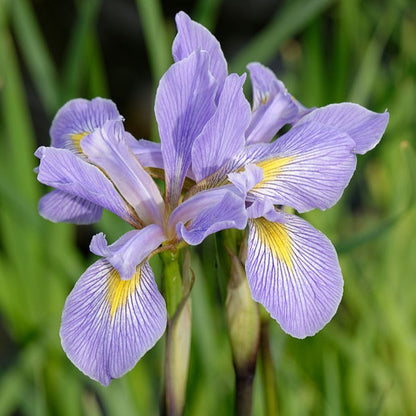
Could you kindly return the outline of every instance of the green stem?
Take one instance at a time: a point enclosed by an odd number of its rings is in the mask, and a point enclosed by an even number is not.
[[[168,314],[168,321],[166,333],[165,374],[165,381],[164,400],[162,414],[169,416],[178,416],[182,415],[185,404],[187,378],[188,374],[191,330],[191,306],[189,296],[190,287],[185,274],[183,283],[177,253],[175,252],[166,251],[161,254],[164,265],[164,291]]]
[[[161,257],[164,264],[164,278],[163,282],[164,286],[164,291],[168,314],[169,320],[172,320],[176,312],[178,306],[181,301],[183,296],[182,291],[182,281],[180,267],[178,261],[178,256],[177,252],[167,251],[161,252]]]
[[[275,376],[273,359],[270,346],[269,329],[269,319],[262,319],[260,338],[261,375],[263,381],[264,399],[266,411],[265,416],[278,416],[277,391],[277,384]]]
[[[228,327],[231,346],[232,350],[236,384],[235,389],[235,397],[234,414],[237,416],[250,416],[252,411],[253,384],[256,370],[256,365],[258,353],[260,329],[260,319],[258,307],[252,298],[242,262],[235,254],[227,248],[231,260],[230,277],[227,290],[226,313]]]
[[[241,372],[236,369],[235,371],[236,379],[235,401],[234,412],[235,416],[250,416],[252,411],[253,385],[255,373],[255,361],[251,368],[247,369],[248,371]]]

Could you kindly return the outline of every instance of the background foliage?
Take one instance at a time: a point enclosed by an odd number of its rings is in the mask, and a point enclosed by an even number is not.
[[[163,338],[128,375],[104,388],[81,374],[68,360],[60,348],[58,332],[63,303],[77,278],[94,259],[87,250],[92,233],[102,229],[113,242],[126,227],[108,213],[95,228],[50,223],[37,216],[37,200],[46,191],[36,180],[32,169],[38,164],[32,153],[39,144],[49,144],[48,128],[56,110],[69,98],[102,96],[114,99],[126,120],[126,128],[136,136],[157,139],[152,112],[152,102],[157,81],[171,62],[170,45],[175,33],[174,14],[181,9],[210,28],[221,41],[232,71],[242,72],[249,61],[257,60],[272,67],[294,96],[309,107],[351,100],[377,111],[389,110],[392,118],[381,144],[367,156],[360,157],[357,172],[339,204],[325,213],[314,211],[304,216],[336,242],[345,279],[345,295],[335,319],[315,337],[296,341],[283,333],[275,322],[270,323],[272,352],[277,380],[277,393],[280,415],[416,415],[416,363],[416,211],[415,207],[416,177],[415,135],[416,131],[416,4],[410,0],[284,0],[197,0],[193,1],[111,0],[58,1],[0,0],[0,415],[89,415],[157,415],[162,379]],[[186,415],[230,415],[233,405],[234,377],[224,318],[221,273],[215,251],[223,249],[212,237],[197,251],[205,255],[194,259],[196,281],[193,293],[193,335]],[[262,378],[255,379],[254,415],[264,414]]]

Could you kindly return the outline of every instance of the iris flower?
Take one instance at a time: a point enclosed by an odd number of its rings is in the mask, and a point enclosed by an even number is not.
[[[40,147],[35,154],[40,159],[38,181],[55,188],[39,202],[40,214],[51,221],[83,224],[97,222],[104,208],[125,219],[133,228],[110,245],[101,232],[92,238],[90,249],[101,258],[85,271],[66,300],[60,332],[63,348],[74,364],[90,377],[105,385],[130,370],[164,333],[167,320],[166,303],[157,286],[149,262],[150,257],[163,250],[173,250],[186,244],[197,245],[212,233],[229,228],[249,229],[246,272],[253,299],[261,303],[286,332],[295,337],[302,338],[315,334],[333,317],[341,300],[343,281],[335,250],[327,238],[298,216],[287,213],[283,208],[287,206],[301,213],[317,208],[324,210],[335,204],[350,180],[356,165],[356,154],[363,154],[378,143],[388,122],[388,113],[377,114],[353,103],[332,104],[322,108],[307,109],[294,99],[270,70],[258,63],[248,64],[253,91],[253,106],[242,93],[246,75],[228,74],[227,65],[219,43],[207,29],[181,12],[176,17],[178,32],[173,44],[173,64],[161,79],[156,93],[155,110],[161,144],[137,139],[124,130],[122,118],[113,102],[100,98],[71,100],[58,111],[51,128],[51,147]],[[164,195],[149,173],[154,168],[163,169],[165,182]],[[284,125],[291,125],[289,132],[278,134]]]

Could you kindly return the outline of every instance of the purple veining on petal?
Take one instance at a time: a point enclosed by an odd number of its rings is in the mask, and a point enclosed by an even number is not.
[[[176,21],[178,33],[173,42],[172,51],[175,62],[185,59],[195,51],[202,50],[209,52],[209,70],[216,80],[220,91],[227,75],[227,63],[225,59],[218,40],[202,25],[194,21],[184,12],[179,12],[176,16]]]
[[[101,259],[88,268],[78,281],[66,301],[63,313],[60,334],[63,348],[70,360],[85,374],[107,386],[112,379],[120,377],[133,368],[139,359],[155,344],[165,331],[167,316],[165,301],[159,292],[151,269],[147,262],[143,263],[132,280],[127,282],[119,279],[118,274],[107,260]]]
[[[390,116],[387,112],[381,113],[375,113],[357,104],[351,103],[341,103],[339,104],[331,104],[327,106],[315,109],[299,120],[298,124],[313,120],[318,122],[335,128],[342,132],[346,132],[356,143],[355,152],[359,154],[363,154],[375,147],[379,142],[384,133]]]
[[[155,110],[161,141],[161,146],[164,164],[166,181],[166,199],[172,207],[176,206],[180,195],[184,179],[191,164],[191,152],[193,143],[215,111],[215,105],[214,101],[216,88],[216,82],[208,72],[209,57],[208,53],[203,51],[196,51],[186,58],[172,65],[161,79],[156,95]]]
[[[246,265],[247,276],[253,298],[264,305],[274,319],[278,321],[284,331],[295,337],[300,338],[313,335],[320,330],[331,320],[337,309],[342,296],[343,286],[343,280],[336,253],[330,241],[322,234],[305,221],[295,216],[285,214],[285,224],[269,223],[263,219],[250,221],[250,229],[248,247],[248,255]]]
[[[251,121],[246,133],[247,144],[259,143],[263,142],[266,143],[271,141],[276,134],[284,125],[295,121],[298,114],[298,108],[282,82],[276,78],[271,70],[258,63],[252,63],[247,66],[250,72],[250,76],[253,88],[253,112]]]
[[[140,218],[147,224],[154,222],[158,224],[163,224],[163,216],[164,202],[159,189],[154,181],[141,165],[128,146],[125,137],[125,133],[122,122],[118,121],[109,121],[101,128],[96,130],[91,134],[82,140],[81,146],[88,159],[98,166],[107,174],[118,190],[134,209]]]
[[[52,146],[60,148],[65,148],[79,153],[79,149],[74,145],[73,135],[80,135],[92,133],[96,128],[102,127],[107,120],[121,120],[122,118],[117,109],[116,105],[110,100],[98,97],[90,101],[80,98],[68,101],[57,113],[52,123],[50,130],[50,134],[52,141]]]
[[[245,98],[242,88],[245,80],[245,75],[240,77],[235,74],[231,74],[226,80],[219,100],[217,109],[214,115],[207,123],[201,133],[196,139],[192,149],[192,167],[196,180],[199,181],[218,170],[222,165],[244,147],[245,141],[244,133],[250,121],[250,107],[248,102]]]
[[[38,179],[41,183],[55,188],[61,191],[86,200],[111,211],[133,225],[137,225],[137,218],[106,176],[96,167],[86,162],[66,149],[61,149],[50,147],[39,147],[35,154],[40,160],[38,172]]]
[[[309,122],[293,128],[287,133],[269,145],[252,146],[246,149],[245,163],[255,163],[265,170],[265,179],[249,192],[250,198],[267,197],[276,205],[287,205],[303,213],[314,208],[327,209],[337,202],[351,178],[356,166],[356,157],[354,151],[355,143],[348,135],[334,128],[314,122]]]
[[[42,217],[54,222],[65,222],[77,224],[91,224],[96,222],[101,218],[102,212],[102,207],[78,196],[74,195],[55,189],[42,197],[39,202],[39,212]]]

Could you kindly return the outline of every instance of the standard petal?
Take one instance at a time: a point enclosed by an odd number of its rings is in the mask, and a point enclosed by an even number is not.
[[[62,345],[69,359],[85,374],[107,386],[113,378],[118,378],[133,368],[139,359],[155,344],[165,331],[167,316],[165,301],[159,292],[150,267],[147,262],[140,265],[132,278],[127,281],[121,280],[118,273],[106,259],[100,259],[85,271],[67,298],[63,312],[60,333]]]
[[[96,130],[91,134],[82,140],[81,146],[88,159],[101,168],[108,176],[128,203],[132,206],[138,215],[143,221],[146,224],[154,222],[160,224],[163,222],[162,213],[164,202],[158,187],[151,177],[140,164],[126,143],[124,127],[122,121],[109,121],[101,128]]]
[[[250,121],[250,106],[244,95],[242,88],[245,80],[245,75],[240,77],[235,74],[231,74],[226,80],[219,100],[218,107],[213,117],[208,121],[200,135],[196,139],[192,149],[192,169],[195,175],[196,180],[199,181],[218,170],[222,165],[243,148],[245,141],[244,133]]]
[[[299,211],[304,212],[316,208],[327,209],[337,202],[351,178],[356,166],[356,157],[354,151],[355,143],[348,135],[333,128],[314,122],[309,122],[293,128],[270,145],[264,145],[252,146],[247,149],[247,159],[245,163],[254,163],[264,170],[264,179],[249,192],[250,199],[268,197],[275,205],[287,205]]]
[[[122,280],[129,280],[136,271],[136,267],[154,251],[166,238],[161,227],[155,224],[152,224],[140,230],[133,230],[126,233],[113,244],[108,245],[104,234],[102,233],[93,236],[90,246],[90,250],[95,254],[106,258],[118,272]]]
[[[77,224],[91,224],[96,222],[101,218],[102,212],[102,208],[94,203],[74,195],[55,189],[42,197],[39,202],[39,211],[41,216],[53,222],[65,222]]]
[[[245,207],[245,198],[235,189],[231,186],[224,187],[200,192],[184,202],[174,211],[169,219],[169,225],[171,228],[175,227],[178,236],[191,245],[197,245],[203,241],[207,236],[221,230],[231,228],[244,229],[247,223],[247,215]]]
[[[191,164],[191,150],[195,139],[201,132],[206,123],[215,112],[215,105],[214,100],[216,88],[216,82],[210,74],[208,69],[209,59],[208,53],[203,51],[196,51],[186,58],[172,65],[162,78],[156,94],[155,111],[159,129],[166,179],[166,196],[171,206],[175,206],[178,201],[185,176]]]
[[[247,66],[249,70],[253,91],[253,112],[250,124],[246,132],[247,144],[270,142],[275,135],[285,124],[295,122],[299,111],[298,107],[290,95],[281,81],[277,79],[271,70],[258,63],[252,63]]]
[[[334,315],[341,300],[343,289],[343,280],[336,253],[330,241],[322,234],[305,221],[293,215],[285,214],[281,222],[271,222],[263,218],[254,219],[249,221],[249,230],[248,253],[246,264],[246,269],[249,285],[254,299],[264,305],[271,315],[281,326],[283,330],[294,337],[301,338],[313,335],[324,327]]]
[[[379,142],[386,128],[389,118],[388,112],[380,113],[375,113],[357,104],[351,103],[340,103],[338,104],[331,104],[327,106],[313,110],[299,121],[298,124],[313,120],[335,128],[348,134],[356,142],[355,152],[359,154],[363,154],[375,147]]]
[[[64,192],[88,201],[111,211],[133,225],[138,226],[138,220],[132,209],[125,202],[114,186],[99,169],[73,154],[70,150],[50,147],[40,147],[35,154],[40,160],[40,164],[38,170],[38,180],[42,183]]]
[[[194,21],[184,12],[179,12],[176,16],[175,20],[177,25],[178,33],[173,42],[172,51],[175,62],[185,59],[193,52],[199,50],[204,50],[208,52],[210,56],[209,69],[211,73],[217,81],[220,89],[228,73],[226,61],[219,42],[204,26]]]
[[[75,152],[77,154],[82,154],[80,143],[81,139],[103,125],[107,120],[121,120],[122,118],[117,109],[116,105],[110,100],[97,97],[91,101],[84,99],[75,99],[68,102],[58,111],[52,123],[50,130],[50,134],[52,141],[52,146],[60,148],[65,148]]]

